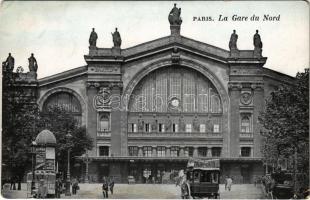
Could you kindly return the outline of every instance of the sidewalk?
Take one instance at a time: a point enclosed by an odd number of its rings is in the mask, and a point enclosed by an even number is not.
[[[132,199],[180,199],[181,195],[180,187],[176,187],[175,185],[171,184],[134,184],[130,185],[126,184],[115,184],[113,196],[109,191],[109,199],[126,199],[124,198]],[[241,184],[239,185],[233,185],[231,191],[225,191],[224,185],[220,185],[220,199],[264,199],[265,197],[259,184],[256,188],[253,184]],[[101,184],[79,184],[80,188],[77,195],[65,196],[63,193],[61,196],[62,199],[102,199],[103,197],[101,188]],[[26,187],[22,187],[21,191],[9,191],[3,196],[6,198],[27,198],[27,194]]]

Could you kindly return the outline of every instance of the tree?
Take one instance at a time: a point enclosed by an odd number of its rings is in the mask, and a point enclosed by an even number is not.
[[[30,145],[36,134],[36,124],[39,114],[39,110],[37,105],[35,96],[36,82],[29,83],[25,83],[21,81],[17,81],[19,74],[5,71],[3,71],[3,82],[2,80],[3,87],[2,110],[2,155],[2,175],[6,178],[14,178],[18,183],[18,189],[21,190],[21,182],[24,175],[31,163]]]
[[[40,114],[40,121],[38,129],[41,130],[47,129],[51,131],[55,135],[57,143],[56,144],[56,159],[58,160],[59,168],[62,172],[66,172],[67,164],[66,166],[67,156],[67,151],[70,147],[70,159],[71,167],[73,166],[76,160],[76,156],[81,156],[87,150],[91,150],[93,146],[92,140],[86,133],[86,127],[80,127],[74,117],[63,108],[58,106],[54,106],[50,107],[48,111],[42,112]],[[72,136],[69,142],[67,139],[66,135],[69,131]]]
[[[288,158],[294,155],[297,156],[298,171],[305,172],[308,176],[309,164],[309,67],[305,71],[296,75],[296,82],[291,85],[283,85],[271,93],[270,98],[266,100],[266,104],[264,112],[260,115],[259,120],[265,129],[262,133],[264,140],[263,148],[262,148],[265,161],[270,164],[274,164],[276,166],[279,158]]]

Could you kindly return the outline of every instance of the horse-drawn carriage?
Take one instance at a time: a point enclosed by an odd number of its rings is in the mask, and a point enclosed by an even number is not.
[[[215,198],[215,199],[220,197],[219,190],[219,184],[220,168],[219,159],[210,160],[206,160],[190,159],[188,162],[186,173],[186,181],[182,185],[182,193],[184,189],[188,193],[188,197],[197,198]],[[186,197],[187,196],[182,194],[182,198]]]
[[[294,196],[294,187],[292,175],[291,173],[286,173],[282,171],[274,173],[273,173],[269,175],[266,175],[265,182],[266,191],[268,195],[269,198],[274,199],[292,199]]]

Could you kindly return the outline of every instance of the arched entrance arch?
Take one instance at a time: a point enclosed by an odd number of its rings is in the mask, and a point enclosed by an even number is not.
[[[44,104],[49,98],[58,93],[66,93],[71,95],[77,99],[81,107],[82,112],[81,120],[81,124],[84,125],[86,124],[86,120],[85,122],[86,116],[86,106],[85,102],[81,96],[75,91],[69,88],[63,87],[56,87],[58,88],[54,88],[46,92],[38,101],[39,108],[42,112]]]
[[[187,67],[195,70],[199,72],[207,78],[215,87],[218,92],[222,102],[223,108],[223,113],[224,115],[228,113],[228,107],[229,101],[228,94],[225,88],[221,83],[217,77],[205,67],[191,60],[183,59],[182,59],[179,64],[179,65],[183,67]],[[151,64],[138,72],[136,74],[131,80],[128,84],[123,93],[123,99],[126,99],[125,104],[126,109],[128,109],[129,105],[129,99],[133,92],[135,88],[145,76],[154,71],[160,68],[164,67],[168,67],[172,65],[172,63],[170,59],[165,59]]]

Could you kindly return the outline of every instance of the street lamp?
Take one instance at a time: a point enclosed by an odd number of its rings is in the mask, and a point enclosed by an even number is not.
[[[85,183],[89,183],[88,174],[89,168],[88,170],[89,166],[89,163],[88,152],[86,149],[86,152],[83,156],[83,160],[85,164],[86,167],[85,172],[85,177],[84,181]]]
[[[32,141],[31,146],[32,162],[32,174],[31,189],[31,194],[33,194],[35,189],[35,161],[36,149],[37,143],[34,141]]]
[[[67,131],[69,132],[66,135],[68,151],[67,149],[68,158],[67,171],[66,189],[65,197],[66,196],[71,196],[70,187],[70,181],[71,183],[70,178],[70,139],[72,138],[71,131]]]

